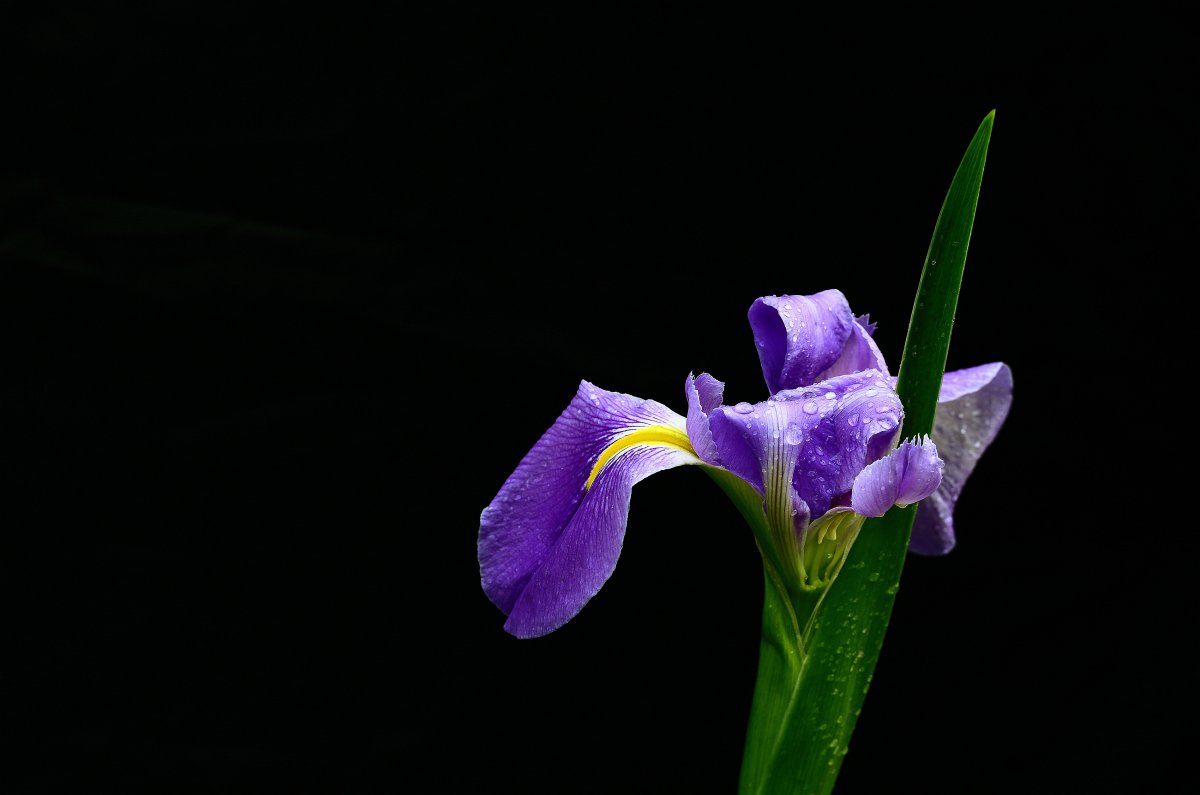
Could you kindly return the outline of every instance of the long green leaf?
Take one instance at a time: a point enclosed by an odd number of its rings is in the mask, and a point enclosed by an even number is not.
[[[843,569],[826,594],[807,633],[796,635],[795,608],[768,570],[760,662],[740,786],[742,793],[831,793],[877,661],[897,591],[916,511],[915,505],[866,522]],[[994,111],[985,117],[962,159],[938,217],[915,299],[897,386],[906,413],[904,437],[931,432],[994,118]]]

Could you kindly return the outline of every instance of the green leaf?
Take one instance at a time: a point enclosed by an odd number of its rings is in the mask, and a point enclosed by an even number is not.
[[[831,793],[877,661],[900,580],[917,506],[913,505],[865,522],[844,566],[805,626],[803,609],[772,574],[771,559],[764,557],[766,588],[760,661],[740,784],[741,793]],[[927,434],[932,428],[995,112],[982,121],[959,166],[938,217],[917,292],[896,387],[905,408],[904,437]]]

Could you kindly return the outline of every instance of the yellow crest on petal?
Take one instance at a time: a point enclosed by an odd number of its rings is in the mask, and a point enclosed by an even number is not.
[[[601,453],[594,465],[585,486],[585,491],[590,489],[594,481],[607,462],[627,448],[639,445],[650,445],[674,447],[695,456],[695,452],[686,433],[682,430],[664,425],[652,425],[635,430],[615,440]]]

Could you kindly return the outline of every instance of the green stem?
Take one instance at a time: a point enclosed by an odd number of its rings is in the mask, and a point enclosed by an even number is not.
[[[767,569],[759,666],[739,788],[743,795],[825,794],[832,790],[871,679],[898,588],[905,556],[873,552],[868,560],[856,543],[847,563],[813,613],[813,622],[806,632],[793,632],[792,616],[809,605],[789,604],[777,579]],[[900,521],[874,528],[873,548],[885,549],[905,544],[916,506],[891,511]]]

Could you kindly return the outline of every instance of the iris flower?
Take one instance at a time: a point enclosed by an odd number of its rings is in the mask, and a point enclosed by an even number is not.
[[[716,478],[739,478],[760,496],[769,538],[759,543],[765,558],[791,586],[819,591],[836,577],[866,517],[881,516],[892,506],[920,502],[910,549],[923,554],[944,554],[954,546],[952,510],[964,483],[1005,418],[1011,401],[1011,372],[1002,362],[944,374],[933,436],[899,442],[904,412],[868,317],[855,317],[841,291],[829,290],[810,296],[767,296],[752,303],[749,318],[770,396],[764,402],[723,405],[723,384],[706,373],[685,380],[686,417],[661,404],[582,383],[568,407],[532,448],[481,515],[478,554],[485,595],[508,616],[504,629],[521,638],[545,635],[573,618],[613,574],[622,545],[633,486],[651,474],[682,465],[706,466]]]

